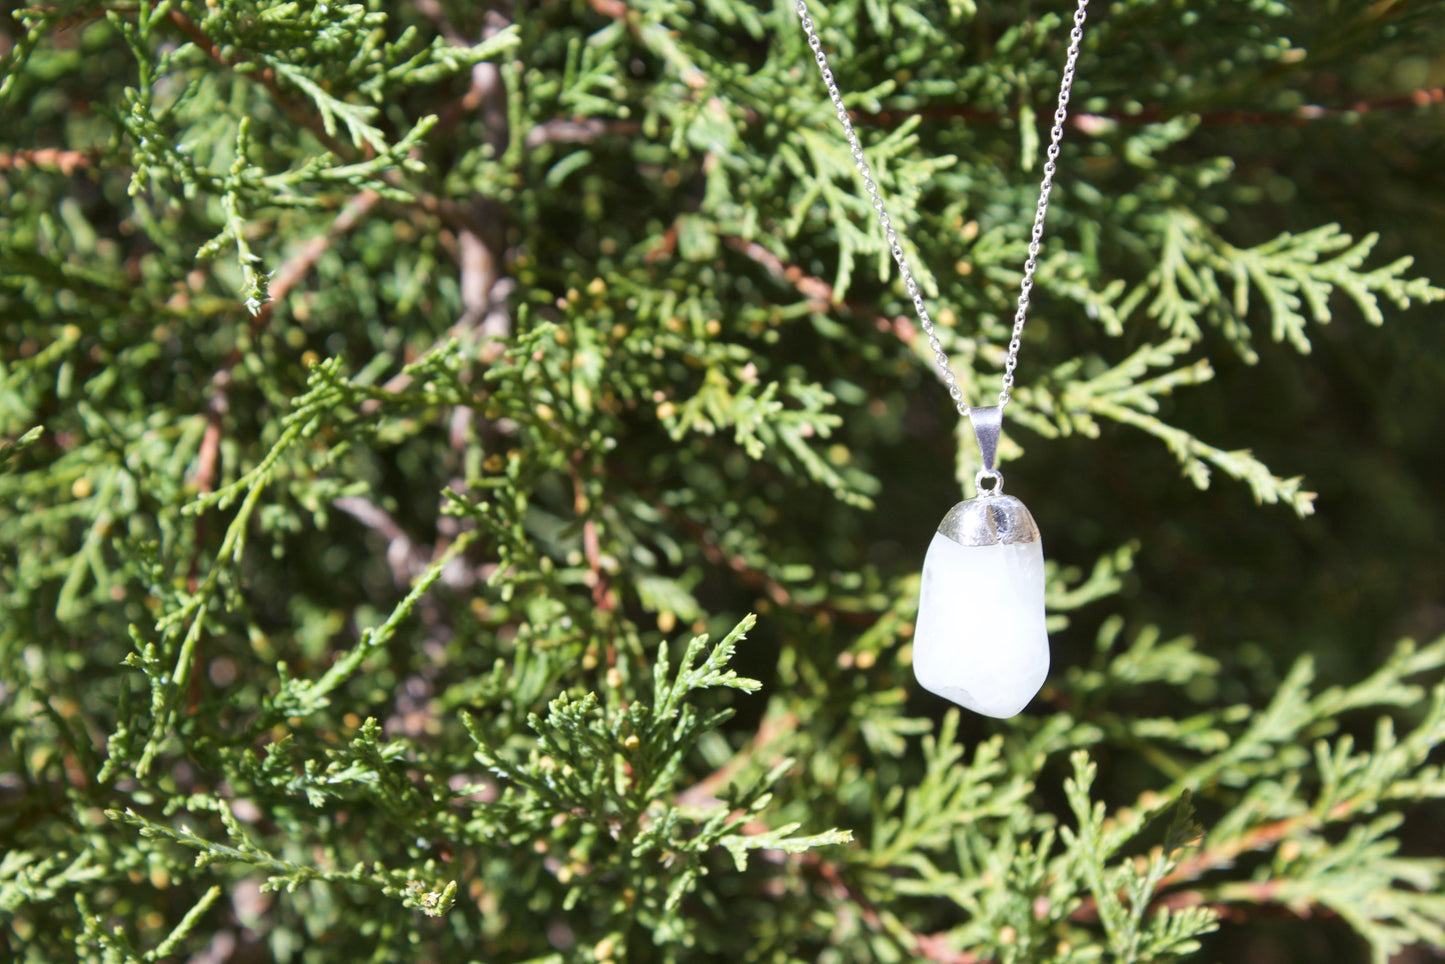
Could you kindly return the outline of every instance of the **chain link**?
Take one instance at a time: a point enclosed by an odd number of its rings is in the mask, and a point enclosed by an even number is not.
[[[856,132],[816,30],[806,0],[796,0],[797,12],[849,145],[854,161],[921,324],[927,336],[943,381],[961,416],[967,417],[970,410],[914,277],[899,236],[891,224]],[[1078,0],[1045,161],[1038,202],[1031,233],[998,402],[1001,409],[1009,402],[1040,249],[1048,204],[1060,149],[1089,0]]]

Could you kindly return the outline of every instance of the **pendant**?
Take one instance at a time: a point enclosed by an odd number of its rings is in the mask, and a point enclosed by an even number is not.
[[[985,468],[976,476],[977,497],[956,504],[944,518],[932,540],[925,559],[913,653],[915,677],[923,688],[982,715],[1004,719],[1018,714],[1037,693],[1047,677],[1050,660],[1044,605],[1045,575],[1042,545],[1036,524],[1022,501],[1002,494],[1002,475],[994,468],[1001,423],[1001,407],[993,406],[969,410]]]

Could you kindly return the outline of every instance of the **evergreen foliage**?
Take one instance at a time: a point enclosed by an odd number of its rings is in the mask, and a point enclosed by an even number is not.
[[[1317,504],[1307,481],[1191,420],[1189,405],[1296,413],[1313,390],[1259,375],[1390,337],[1445,297],[1401,248],[1425,237],[1391,230],[1388,179],[1359,184],[1381,224],[1318,212],[1284,164],[1324,129],[1368,172],[1440,169],[1444,15],[1437,4],[1342,2],[1323,12],[1265,0],[1125,0],[1093,10],[1004,448],[1011,488],[1035,506],[1047,539],[1055,672],[1029,712],[997,724],[946,711],[912,685],[909,647],[922,547],[975,468],[819,82],[790,3],[576,0],[535,4],[49,1],[3,8],[0,55],[0,957],[21,961],[697,961],[1165,962],[1218,955],[1273,935],[1331,926],[1334,959],[1384,962],[1411,945],[1445,951],[1445,868],[1423,826],[1445,798],[1445,640],[1395,643],[1363,673],[1339,673],[1345,649],[1374,654],[1389,634],[1268,639],[1283,670],[1220,625],[1196,641],[1182,617],[1199,586],[1147,583],[1134,570],[1171,532],[1112,532],[1097,520],[1220,486],[1307,517]],[[812,9],[969,401],[997,391],[1068,10],[954,0],[840,0]],[[1238,520],[1192,519],[1240,541],[1298,523],[1278,509],[1254,508]],[[1390,59],[1424,71],[1413,92],[1375,74]],[[1439,183],[1407,198],[1438,230]],[[1247,398],[1200,385],[1238,368]],[[1261,152],[1256,131],[1304,130]],[[1277,157],[1261,178],[1235,156]],[[1160,454],[1179,471],[1147,475]]]

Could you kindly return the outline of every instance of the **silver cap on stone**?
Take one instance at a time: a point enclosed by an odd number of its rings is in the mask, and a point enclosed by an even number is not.
[[[1034,519],[1021,501],[1011,496],[999,494],[979,497],[958,503],[946,515],[938,528],[939,533],[964,546],[984,546],[1026,544],[1039,541],[1040,535]]]

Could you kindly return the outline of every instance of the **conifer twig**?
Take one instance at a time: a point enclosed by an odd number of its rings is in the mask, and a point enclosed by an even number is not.
[[[313,111],[306,111],[281,89],[274,71],[269,67],[262,67],[254,76],[293,122],[311,132],[329,152],[340,158],[350,157],[351,153],[339,139],[327,132],[320,116]],[[229,55],[190,17],[181,9],[172,7],[168,12],[169,21],[205,54],[224,67],[234,70],[240,61],[253,62],[243,55],[238,58]]]
[[[598,13],[624,24],[632,35],[645,43],[650,39],[644,35],[638,18],[632,15],[629,6],[624,0],[587,0],[589,6]],[[677,69],[682,81],[693,90],[699,90],[708,86],[708,78],[695,64],[685,63],[681,56],[674,58],[672,66]],[[680,53],[674,45],[669,45],[669,52],[676,54]]]
[[[172,8],[168,13],[169,20],[200,49],[219,64],[233,70],[242,62],[261,67],[253,75],[292,121],[315,136],[328,151],[338,158],[353,159],[357,153],[326,130],[325,122],[317,112],[308,110],[294,100],[281,88],[274,70],[243,55],[236,57],[229,55],[192,19],[181,10]],[[422,189],[407,187],[408,192],[422,209],[458,228],[476,228],[475,221],[462,206],[447,198],[440,198]],[[394,170],[385,174],[387,182],[399,186],[401,180]]]

